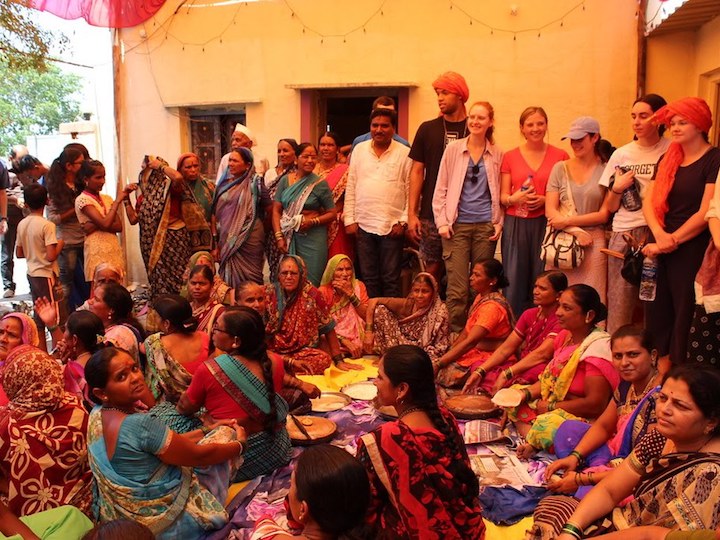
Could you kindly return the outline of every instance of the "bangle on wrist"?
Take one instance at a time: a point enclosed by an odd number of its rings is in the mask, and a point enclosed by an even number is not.
[[[569,455],[574,457],[576,458],[578,462],[578,466],[580,466],[584,463],[585,459],[583,455],[576,450],[573,450]]]
[[[527,402],[528,404],[531,400],[532,402],[532,395],[529,389],[527,388],[523,388],[522,391],[525,397],[526,404]]]
[[[48,326],[46,327],[48,331],[49,332],[51,333],[57,329],[58,329],[58,325],[51,325],[53,326]]]
[[[360,305],[361,301],[360,300],[357,296],[356,294],[352,294],[349,298],[349,302],[350,301],[352,305],[356,306]]]
[[[339,353],[332,356],[332,360],[335,365],[343,361],[344,358],[342,354],[340,353]]]
[[[485,369],[482,367],[478,367],[474,372],[484,378],[485,377],[487,373]]]
[[[513,373],[512,368],[508,368],[503,372],[507,381],[509,381],[513,378],[514,374]]]
[[[547,408],[548,412],[555,410],[557,405],[557,402],[553,401],[550,401]]]
[[[582,540],[582,530],[576,526],[568,522],[562,528],[561,532],[568,534],[578,540]]]
[[[622,192],[619,192],[615,191],[614,186],[612,189],[611,187],[611,192],[617,195],[622,195]]]
[[[200,427],[201,432],[205,435],[207,435],[211,430],[212,429],[207,426],[204,425]]]

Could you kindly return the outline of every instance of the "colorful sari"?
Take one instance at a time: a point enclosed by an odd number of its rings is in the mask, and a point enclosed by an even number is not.
[[[21,341],[23,345],[30,345],[37,348],[39,344],[39,334],[36,323],[31,317],[24,313],[18,312],[11,312],[11,313],[4,315],[0,321],[13,317],[17,319],[20,323],[22,328]],[[8,403],[8,399],[0,383],[0,406],[4,406]],[[3,362],[0,362],[0,371],[2,370]]]
[[[302,232],[299,231],[303,210],[322,212],[334,209],[334,203],[329,188],[325,182],[316,175],[311,173],[289,186],[289,177],[284,177],[280,182],[274,199],[281,204],[283,209],[280,224],[289,254],[301,256],[306,263],[308,280],[315,286],[319,285],[328,257],[328,246],[327,226],[314,226]]]
[[[209,338],[208,334],[204,333],[204,345],[200,356],[189,364],[183,365],[176,361],[172,357],[162,344],[162,333],[157,333],[148,337],[144,343],[147,357],[146,380],[147,385],[158,403],[148,412],[160,419],[174,431],[180,433],[185,433],[201,427],[202,422],[196,415],[189,418],[178,413],[175,407],[182,393],[188,388],[196,367],[208,358]]]
[[[102,522],[123,518],[138,522],[148,527],[159,540],[174,538],[201,538],[206,532],[222,527],[227,521],[227,514],[223,506],[211,492],[201,485],[192,468],[166,465],[157,457],[169,446],[171,437],[177,436],[155,418],[145,414],[135,414],[127,416],[118,430],[116,448],[111,460],[108,455],[103,432],[101,407],[96,407],[90,415],[88,426],[88,455],[96,486],[96,518]],[[234,438],[234,430],[221,428],[210,433],[211,442],[228,442]]]
[[[332,285],[333,277],[338,264],[344,260],[348,260],[352,266],[351,258],[343,253],[334,256],[329,260],[321,281],[321,285],[318,289],[324,299],[326,305],[330,306],[330,314],[335,322],[335,330],[343,350],[349,350],[345,343],[348,342],[356,347],[362,347],[364,336],[364,330],[365,322],[347,297],[335,302],[335,291]],[[354,270],[351,279],[353,291],[361,303],[367,303],[369,300],[365,286],[361,281],[356,280]]]
[[[464,332],[469,333],[473,327],[480,326],[489,331],[482,340],[496,340],[498,347],[511,332],[514,324],[514,317],[510,305],[501,293],[493,292],[483,296],[477,295],[470,309]],[[492,355],[493,351],[481,350],[475,347],[446,367],[441,369],[437,376],[437,381],[440,386],[449,389],[455,389],[462,388],[473,369],[480,365]]]
[[[485,531],[479,499],[470,495],[469,486],[458,478],[460,470],[472,474],[466,451],[454,452],[445,435],[435,429],[421,429],[413,430],[401,421],[392,421],[358,439],[357,457],[367,469],[371,488],[371,501],[367,516],[368,523],[375,528],[377,538],[421,538],[425,540],[483,540]],[[441,410],[442,416],[461,439],[455,419],[447,411]]]
[[[225,305],[217,303],[211,299],[207,304],[197,309],[193,309],[193,315],[198,321],[198,326],[197,331],[205,332],[212,338],[212,329],[219,316],[225,311]]]
[[[570,345],[569,341],[571,336],[567,330],[561,331],[555,339],[555,355],[538,379],[541,385],[541,399],[553,404],[563,401],[569,395],[584,396],[585,377],[589,365],[597,373],[605,378],[614,390],[619,382],[619,375],[612,364],[612,356],[609,343],[611,337],[605,332],[596,328],[577,346]],[[510,412],[510,416],[513,421],[521,421],[534,424],[526,438],[528,443],[537,449],[548,449],[552,447],[556,431],[565,420],[581,420],[560,408],[537,416],[536,408],[538,399],[530,403],[525,403]]]
[[[288,464],[291,456],[290,440],[286,427],[286,418],[288,414],[288,405],[276,391],[274,395],[275,425],[273,431],[263,430],[248,436],[247,449],[244,454],[244,463],[237,472],[233,481],[238,482],[254,478],[271,472],[280,467]],[[206,364],[211,374],[233,400],[244,410],[248,417],[263,426],[271,412],[270,396],[265,383],[259,379],[245,366],[226,353],[216,358],[209,360]],[[277,362],[273,376],[275,389],[279,387],[278,380],[282,380],[283,365]]]
[[[219,273],[230,286],[236,287],[246,280],[262,284],[263,279],[264,229],[260,214],[261,210],[260,205],[263,195],[264,185],[261,177],[255,173],[255,168],[251,167],[238,178],[228,178],[217,186],[213,203],[213,207],[216,218],[219,238],[218,243],[220,251],[220,266]]]
[[[74,505],[89,515],[92,501],[91,482],[92,476],[88,467],[86,436],[88,416],[79,398],[64,391],[63,372],[57,361],[33,346],[21,345],[10,353],[0,374],[0,381],[10,400],[8,405],[0,409],[0,471],[8,483],[8,506],[18,517],[65,505]]]
[[[287,295],[278,282],[265,287],[268,320],[266,330],[269,337],[269,349],[283,356],[283,362],[290,365],[295,361],[300,360],[311,366],[311,374],[321,374],[333,363],[329,354],[317,348],[321,336],[334,329],[335,322],[330,315],[328,307],[319,291],[307,280],[307,272],[303,259],[293,255],[288,255],[283,258],[293,258],[300,269],[299,284],[297,290]]]
[[[191,181],[187,181],[187,184],[190,188],[198,205],[202,208],[207,223],[211,223],[212,215],[212,202],[214,198],[215,188],[215,183],[201,176],[197,180]],[[189,152],[179,156],[177,161],[176,170],[180,172],[183,162],[189,157],[193,157],[200,162],[199,155]]]
[[[400,319],[384,305],[378,305],[375,310],[373,327],[375,335],[375,348],[379,355],[383,355],[387,349],[396,345],[407,344],[420,346],[427,352],[431,359],[435,360],[444,354],[449,347],[450,332],[448,311],[445,305],[439,297],[439,288],[435,279],[430,273],[421,272],[416,277],[422,276],[430,281],[433,291],[433,298],[428,307],[414,312],[410,315]],[[406,302],[413,303],[409,297]]]
[[[620,388],[616,389],[613,398],[617,407],[618,418],[616,432],[614,436],[605,444],[585,456],[585,462],[588,472],[603,471],[613,469],[623,459],[627,457],[636,445],[656,422],[654,394],[660,390],[660,386],[652,388],[638,400],[629,397],[627,392],[623,395],[619,392]],[[564,458],[571,453],[590,428],[591,424],[576,420],[569,420],[562,423],[555,434],[554,441],[555,452],[558,458]],[[582,499],[593,486],[581,486],[575,493],[575,498]]]
[[[337,208],[343,204],[348,174],[349,165],[337,163],[332,169],[326,170],[321,170],[318,164],[315,170],[315,174],[320,178],[326,181],[331,190],[334,203]],[[344,225],[337,220],[328,224],[328,257],[332,258],[334,255],[344,254],[348,256],[352,262],[354,255],[354,243],[351,237],[345,231]]]
[[[624,506],[615,508],[612,513],[596,521],[584,530],[584,537],[593,537],[617,530],[624,530],[633,527],[653,525],[681,531],[716,529],[718,525],[718,502],[720,498],[720,453],[682,452],[660,455],[666,439],[655,430],[651,430],[638,444],[628,458],[633,469],[642,476],[635,488],[633,495]],[[534,514],[534,523],[527,537],[536,540],[548,540],[555,537],[580,503],[576,498],[563,496],[545,498],[538,506]],[[551,503],[552,510],[547,512]]]
[[[207,251],[198,251],[190,257],[187,268],[183,276],[184,285],[181,289],[180,293],[184,298],[189,298],[187,287],[187,283],[189,279],[190,271],[197,265],[197,261],[202,257],[209,259],[213,263],[211,268],[214,274],[213,284],[210,294],[210,300],[216,303],[229,305],[231,302],[231,298],[230,294],[232,289],[215,271],[215,258]]]
[[[138,210],[138,219],[140,230],[140,245],[151,289],[151,299],[163,294],[177,294],[183,284],[183,269],[192,252],[210,248],[212,244],[212,237],[209,224],[190,187],[184,182],[174,182],[159,170],[148,168],[147,163],[154,158],[148,155],[139,176],[139,183],[142,194],[142,200]],[[173,214],[179,211],[179,216]]]

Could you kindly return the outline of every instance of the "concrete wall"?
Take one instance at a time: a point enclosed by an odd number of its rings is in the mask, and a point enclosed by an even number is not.
[[[293,15],[284,1],[265,1],[199,9],[180,8],[174,15],[175,3],[167,3],[151,22],[119,32],[123,54],[118,87],[121,104],[120,175],[134,179],[144,153],[155,153],[170,159],[188,149],[188,122],[183,117],[184,107],[246,104],[247,122],[259,140],[261,153],[273,158],[275,141],[281,137],[300,137],[300,87],[376,86],[412,83],[409,94],[408,127],[411,138],[420,122],[438,115],[432,80],[445,70],[462,72],[470,86],[472,100],[488,100],[495,106],[497,142],[508,150],[521,142],[517,126],[518,113],[528,105],[543,105],[550,116],[550,142],[556,145],[574,117],[591,114],[599,119],[604,135],[619,144],[630,139],[628,112],[635,95],[637,62],[636,3],[625,0],[587,0],[583,10],[577,0],[528,0],[515,2],[517,15],[511,14],[511,2],[455,0],[453,10],[447,0],[395,0],[383,4],[383,13],[372,16],[381,2],[340,0],[292,0]],[[361,28],[345,37],[319,37],[311,28],[326,35],[346,33],[355,28]],[[140,271],[136,263],[129,270],[137,276]],[[492,33],[480,21],[495,28]]]

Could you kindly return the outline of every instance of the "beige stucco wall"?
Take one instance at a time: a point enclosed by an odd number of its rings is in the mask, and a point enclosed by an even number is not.
[[[394,0],[384,3],[383,14],[372,17],[362,29],[345,37],[319,37],[308,29],[303,33],[303,24],[327,35],[342,34],[362,25],[377,9],[381,0],[294,0],[290,2],[272,1],[173,12],[177,3],[168,2],[152,20],[139,27],[123,30],[119,34],[124,54],[120,69],[121,131],[120,144],[122,176],[132,180],[144,153],[157,153],[170,159],[188,149],[187,124],[181,117],[182,106],[247,104],[247,122],[259,140],[261,153],[272,157],[277,138],[300,135],[300,93],[287,85],[313,85],[417,83],[410,92],[409,129],[412,138],[419,123],[438,114],[431,82],[442,71],[455,70],[466,76],[473,100],[488,100],[495,106],[497,142],[508,150],[521,142],[516,124],[520,111],[528,105],[543,105],[550,116],[550,141],[556,145],[574,117],[588,114],[598,117],[605,136],[617,143],[627,142],[631,134],[627,117],[636,89],[637,34],[636,3],[625,0],[590,0],[548,28],[513,34],[488,30],[477,21],[514,31],[537,28],[559,18],[579,3],[575,0],[518,0],[510,3],[494,0],[454,0],[454,10],[447,0]],[[137,251],[130,251],[131,275],[140,276]],[[478,19],[472,25],[462,9]],[[518,7],[517,16],[510,13],[511,3]],[[288,4],[296,11],[292,17]]]
[[[707,100],[714,109],[717,102],[717,86],[720,81],[720,17],[715,17],[699,29],[656,36],[650,34],[647,43],[647,90],[662,92],[666,99],[672,100],[691,95],[700,96]]]

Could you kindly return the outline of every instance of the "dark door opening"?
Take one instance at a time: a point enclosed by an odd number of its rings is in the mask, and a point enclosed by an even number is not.
[[[328,131],[332,131],[338,134],[342,145],[346,145],[351,144],[354,138],[369,131],[370,122],[369,118],[373,102],[376,97],[329,97],[327,100],[327,123]],[[392,97],[397,100],[397,96],[390,96]]]
[[[222,156],[230,150],[231,136],[237,123],[245,123],[245,111],[231,111],[225,110],[219,111],[190,109],[190,116],[191,146],[193,152],[199,156],[201,173],[203,176],[214,179],[216,175]]]

